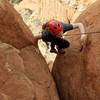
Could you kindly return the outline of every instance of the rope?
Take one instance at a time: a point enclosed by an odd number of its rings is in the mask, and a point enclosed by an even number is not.
[[[87,32],[81,34],[97,34],[100,33],[100,31],[96,31],[94,32]],[[82,33],[78,33],[74,34],[66,34],[62,36],[67,36],[78,35],[82,35],[80,34]]]

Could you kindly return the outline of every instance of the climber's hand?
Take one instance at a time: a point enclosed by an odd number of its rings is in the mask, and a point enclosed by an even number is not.
[[[87,36],[88,35],[85,34],[81,35],[81,41],[80,42],[81,46],[81,50],[86,47],[87,40]]]

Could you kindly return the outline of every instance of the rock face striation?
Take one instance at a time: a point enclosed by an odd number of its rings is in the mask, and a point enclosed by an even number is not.
[[[37,49],[31,45],[32,43],[33,36],[31,32],[26,25],[25,25],[20,16],[9,3],[8,0],[0,0],[0,43],[0,100],[59,100],[55,86],[55,84],[49,70],[47,65],[44,59],[40,53],[41,52],[37,52]]]
[[[80,50],[80,36],[78,35],[72,35],[65,38],[68,39],[70,41],[71,45],[67,50],[66,48],[66,53],[64,56],[60,55],[58,55],[54,64],[52,73],[53,73],[54,78],[58,89],[61,100],[100,100],[100,33],[92,33],[94,34],[88,34],[88,39],[86,47],[81,51]],[[99,31],[100,32],[100,1],[98,0],[98,1],[88,8],[76,21],[77,22],[81,22],[85,25],[86,31],[87,32],[95,31]],[[72,34],[77,33],[77,31],[73,31]],[[70,32],[69,34],[71,34]]]

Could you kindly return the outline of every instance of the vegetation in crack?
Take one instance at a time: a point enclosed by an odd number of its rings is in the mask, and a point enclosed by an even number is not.
[[[27,21],[34,11],[30,10],[32,9],[26,8],[24,10],[23,8],[20,12],[22,16],[24,21],[27,22]]]
[[[23,0],[11,0],[9,1],[13,4],[18,4]]]

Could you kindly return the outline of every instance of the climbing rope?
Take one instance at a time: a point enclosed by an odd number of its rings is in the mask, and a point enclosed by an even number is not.
[[[94,32],[86,32],[82,34],[96,34],[100,33],[100,31],[96,31]],[[69,36],[76,35],[80,35],[80,33],[75,33],[77,34],[66,34],[62,36]]]

